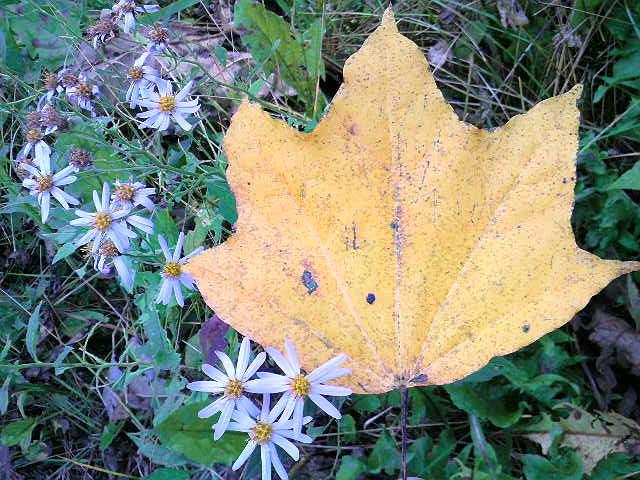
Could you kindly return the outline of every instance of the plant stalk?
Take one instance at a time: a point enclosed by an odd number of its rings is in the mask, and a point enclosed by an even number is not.
[[[401,401],[401,454],[402,460],[401,464],[402,480],[407,480],[407,421],[408,399],[408,388],[404,385],[400,387]]]

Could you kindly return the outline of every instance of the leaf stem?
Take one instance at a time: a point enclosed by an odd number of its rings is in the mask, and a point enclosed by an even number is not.
[[[401,438],[402,476],[402,480],[407,480],[407,462],[406,458],[407,436],[407,421],[408,399],[408,388],[404,385],[400,387],[401,401]]]

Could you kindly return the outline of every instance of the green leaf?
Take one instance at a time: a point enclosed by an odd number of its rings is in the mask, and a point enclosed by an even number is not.
[[[512,425],[518,421],[523,413],[525,404],[520,399],[520,395],[513,391],[507,386],[488,382],[484,383],[454,383],[445,387],[455,405],[459,408],[472,415],[489,420],[495,425],[501,428],[505,428]]]
[[[139,20],[140,24],[145,25],[149,25],[154,22],[165,20],[188,8],[200,3],[200,0],[179,0],[170,3],[169,5],[155,12],[141,16]]]
[[[640,162],[636,162],[632,168],[624,173],[609,186],[606,190],[616,190],[623,189],[640,190]]]
[[[76,251],[78,247],[75,242],[68,242],[60,247],[57,251],[52,261],[52,264],[55,264],[61,260],[65,259]]]
[[[551,479],[558,480],[581,480],[583,475],[583,462],[579,455],[575,452],[567,448],[560,448],[556,455],[551,455],[548,459],[538,455],[527,454],[522,457],[524,474],[527,480],[547,480]]]
[[[238,26],[245,26],[250,32],[244,35],[242,39],[258,63],[263,65],[267,74],[276,72],[286,83],[296,89],[298,96],[306,103],[308,113],[321,114],[324,108],[325,100],[323,96],[317,92],[316,86],[319,76],[324,74],[320,52],[323,34],[322,23],[317,22],[308,31],[306,35],[301,36],[292,34],[289,24],[279,16],[268,10],[264,5],[248,0],[240,0],[235,4],[234,23]]]
[[[622,453],[614,453],[609,455],[598,463],[591,474],[591,480],[621,480],[625,478],[635,478],[634,475],[640,475],[640,461],[634,459]]]
[[[344,456],[341,460],[340,466],[336,475],[336,480],[354,480],[361,474],[367,472],[367,468],[365,463],[360,459],[356,457],[352,456]]]
[[[177,367],[180,363],[181,357],[174,349],[168,338],[167,333],[161,324],[156,305],[149,291],[143,294],[137,295],[135,302],[141,312],[139,321],[142,325],[148,342],[139,348],[139,354],[148,355],[152,357],[156,366],[161,369],[171,369]]]
[[[112,443],[119,433],[124,425],[123,421],[119,422],[110,422],[104,427],[102,435],[100,437],[100,441],[99,445],[100,451],[104,452]]]
[[[186,405],[176,410],[154,429],[163,445],[170,448],[174,451],[182,454],[194,462],[204,465],[222,464],[229,465],[233,463],[244,447],[248,438],[246,434],[235,432],[226,432],[219,441],[214,441],[212,427],[218,419],[218,415],[205,419],[198,418],[197,412],[211,402],[200,402]]]
[[[37,418],[26,418],[24,419],[12,422],[5,425],[0,434],[0,444],[9,447],[20,444],[22,445],[30,443],[31,435],[38,422]]]
[[[379,396],[375,395],[366,395],[354,394],[352,397],[352,403],[353,407],[357,412],[364,413],[368,413],[373,412],[380,408],[381,402]]]
[[[342,438],[346,443],[350,443],[356,441],[356,426],[354,418],[350,415],[347,414],[342,417],[339,422],[340,432],[342,434]]]
[[[30,316],[27,327],[26,339],[25,340],[27,350],[30,354],[34,361],[38,362],[36,351],[37,344],[39,339],[40,319],[40,311],[42,303],[41,301],[34,310]]]
[[[182,470],[178,470],[166,468],[162,468],[154,471],[151,475],[144,478],[144,480],[189,480],[190,478],[189,474]]]
[[[386,430],[385,430],[376,443],[367,461],[368,471],[371,473],[378,474],[382,471],[390,475],[399,470],[401,465],[400,462],[400,456],[395,442]]]

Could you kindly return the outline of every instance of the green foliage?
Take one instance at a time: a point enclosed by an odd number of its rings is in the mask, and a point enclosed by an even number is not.
[[[546,480],[551,478],[559,480],[581,480],[583,475],[583,470],[582,459],[574,451],[564,448],[546,458],[541,456],[528,454],[523,457],[524,473],[527,480]]]
[[[323,110],[326,102],[323,95],[317,88],[319,79],[324,77],[324,64],[321,60],[321,53],[323,34],[323,22],[317,19],[303,34],[291,33],[290,26],[279,16],[268,10],[262,5],[249,0],[241,0],[235,3],[234,22],[238,27],[246,27],[249,31],[244,40],[254,57],[259,61],[267,75],[275,72],[279,73],[284,81],[295,89],[306,105],[307,113],[318,116]]]
[[[218,420],[218,415],[205,419],[197,418],[197,412],[211,402],[201,402],[199,403],[191,403],[179,408],[157,426],[155,430],[163,445],[184,455],[194,462],[204,465],[224,464],[229,466],[234,461],[243,449],[247,439],[247,434],[232,432],[226,432],[218,442],[213,440],[212,426]]]

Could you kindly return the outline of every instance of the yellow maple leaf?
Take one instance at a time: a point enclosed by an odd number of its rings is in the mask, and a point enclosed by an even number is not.
[[[579,117],[576,103],[581,87],[542,102],[492,133],[461,122],[438,89],[419,47],[399,33],[390,8],[379,27],[344,65],[344,82],[324,119],[312,133],[304,134],[273,118],[256,105],[245,102],[232,119],[224,144],[229,161],[228,179],[237,199],[239,217],[234,235],[222,245],[201,253],[187,265],[207,303],[234,328],[265,346],[281,348],[286,337],[294,341],[307,372],[342,351],[349,355],[353,374],[347,382],[356,392],[383,392],[403,386],[450,383],[484,366],[493,356],[511,353],[565,323],[614,277],[640,268],[638,263],[603,260],[577,247],[570,222],[574,193]]]

